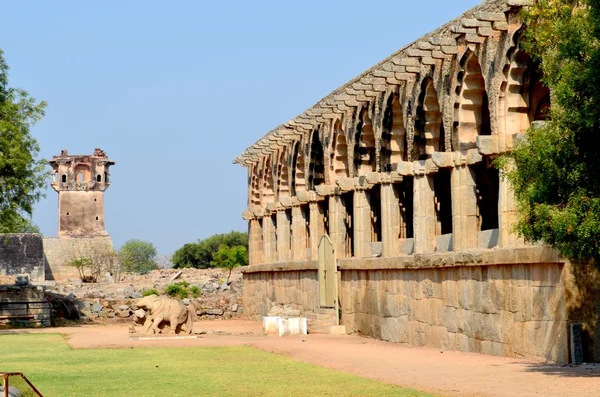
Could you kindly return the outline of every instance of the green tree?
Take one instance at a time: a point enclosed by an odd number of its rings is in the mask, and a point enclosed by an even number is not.
[[[227,282],[229,281],[232,271],[235,267],[248,265],[247,247],[241,246],[237,246],[229,247],[225,245],[221,245],[218,250],[214,253],[213,258],[212,267],[219,267],[230,270],[227,278]]]
[[[248,233],[232,231],[226,234],[216,234],[196,243],[188,243],[174,253],[172,259],[175,268],[179,268],[192,267],[202,269],[213,267],[212,263],[214,253],[218,251],[220,246],[224,245],[228,247],[242,246],[248,249]]]
[[[131,273],[147,274],[149,272],[158,268],[158,266],[155,260],[157,253],[155,246],[150,242],[136,239],[132,239],[125,242],[121,248],[120,251],[121,260],[125,271]]]
[[[600,0],[539,0],[524,11],[526,48],[538,63],[543,81],[552,93],[552,102],[549,115],[551,120],[529,130],[511,154],[501,159],[500,166],[506,171],[516,193],[519,218],[516,226],[519,233],[530,241],[542,241],[556,247],[564,255],[573,260],[590,260],[598,265],[600,261],[600,157],[598,153],[600,146],[600,49]]]
[[[25,90],[8,87],[8,72],[9,68],[0,49],[0,233],[27,232],[31,231],[34,227],[29,219],[33,212],[33,206],[43,195],[42,191],[45,181],[44,171],[46,164],[41,160],[36,160],[39,149],[39,145],[30,132],[30,128],[45,115],[46,102],[37,103]]]

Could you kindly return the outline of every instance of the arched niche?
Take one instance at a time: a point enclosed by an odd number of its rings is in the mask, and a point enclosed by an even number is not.
[[[257,164],[254,164],[251,168],[250,176],[250,180],[251,190],[250,199],[251,205],[256,206],[256,207],[260,206],[260,186],[259,173]]]
[[[402,109],[398,95],[392,95],[388,100],[384,114],[383,123],[381,149],[381,169],[384,171],[390,171],[393,164],[407,160],[406,147],[407,149],[406,134],[403,120]]]
[[[538,69],[538,65],[534,63],[530,56],[522,47],[519,41],[522,32],[518,31],[513,38],[514,45],[508,51],[506,57],[507,62],[503,70],[503,80],[500,90],[500,95],[498,103],[498,113],[499,133],[506,134],[524,133],[529,127],[532,121],[544,120],[549,117],[550,95],[548,88],[543,85]]]
[[[435,87],[431,78],[427,78],[422,81],[421,91],[415,124],[415,145],[416,155],[418,159],[423,159],[430,158],[435,151],[444,151],[444,136],[440,108]]]
[[[336,180],[349,177],[348,160],[348,151],[347,140],[343,130],[342,124],[340,120],[336,120],[334,124],[334,130],[332,142],[330,167],[332,183]]]
[[[309,160],[308,188],[311,190],[317,186],[325,183],[324,176],[324,152],[322,143],[320,139],[318,130],[314,130],[311,137]]]
[[[364,175],[367,173],[376,171],[376,154],[375,137],[372,123],[370,118],[366,109],[363,109],[360,114],[355,136],[354,151],[354,156],[355,170],[359,176]]]
[[[298,191],[306,191],[305,170],[305,165],[304,158],[302,150],[302,143],[299,141],[294,144],[292,154],[291,184],[290,192],[292,196],[296,196]]]
[[[264,166],[262,170],[263,178],[262,201],[261,199],[263,205],[273,203],[275,198],[274,185],[273,171],[271,162],[271,158],[270,156],[265,159]]]
[[[289,173],[288,160],[288,153],[285,146],[281,150],[277,164],[278,168],[278,199],[284,198],[290,196]]]
[[[459,72],[457,78],[458,83],[456,91],[455,116],[455,132],[461,149],[467,149],[476,147],[477,135],[491,135],[490,123],[489,102],[484,79],[478,57],[472,51],[468,51],[461,59]]]

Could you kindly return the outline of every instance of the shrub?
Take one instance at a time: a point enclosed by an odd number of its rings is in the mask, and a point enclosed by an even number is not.
[[[198,298],[200,294],[200,288],[197,286],[195,285],[190,288],[191,295],[192,293],[193,298]]]
[[[160,295],[158,291],[156,289],[152,288],[153,289],[148,289],[143,292],[142,295],[144,297],[151,295]]]
[[[167,295],[174,298],[176,297],[180,299],[183,299],[188,298],[189,294],[187,288],[183,286],[178,283],[178,284],[169,285],[166,289],[165,291],[166,295]]]

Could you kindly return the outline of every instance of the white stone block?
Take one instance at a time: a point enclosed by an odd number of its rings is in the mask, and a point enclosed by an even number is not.
[[[278,322],[281,318],[277,316],[267,316],[263,317],[263,329],[264,333],[268,335],[271,334],[275,335],[278,334],[279,330]]]
[[[307,318],[295,317],[286,319],[284,318],[278,318],[277,321],[278,332],[278,336],[291,335],[307,335]]]

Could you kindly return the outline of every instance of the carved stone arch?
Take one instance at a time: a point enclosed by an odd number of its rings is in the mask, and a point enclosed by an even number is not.
[[[369,172],[376,172],[376,149],[375,132],[372,120],[372,113],[369,112],[368,107],[363,107],[358,114],[354,143],[354,162],[356,175],[359,176],[364,175]]]
[[[255,162],[250,168],[250,187],[251,185],[250,194],[250,204],[255,207],[259,207],[261,203],[260,190],[259,166]]]
[[[267,155],[264,159],[262,171],[261,204],[266,205],[275,201],[274,180],[273,175],[273,171],[271,155]]]
[[[399,96],[396,94],[388,96],[382,124],[381,151],[381,170],[386,172],[391,170],[391,165],[403,161],[407,161],[406,150],[407,146],[406,131],[404,123],[403,111]]]
[[[426,77],[421,84],[421,90],[419,96],[417,110],[416,108],[414,143],[415,151],[414,156],[418,159],[423,159],[430,158],[433,153],[437,151],[444,151],[444,134],[441,115],[441,112],[436,90],[432,78]]]
[[[290,197],[290,178],[288,161],[289,153],[286,146],[282,146],[280,150],[277,163],[278,169],[278,174],[277,199],[280,200],[283,198]]]
[[[547,111],[550,105],[550,91],[542,84],[538,66],[527,52],[523,49],[520,40],[525,28],[521,28],[515,32],[512,38],[512,45],[506,53],[506,63],[503,68],[498,105],[498,115],[499,133],[504,134],[524,133],[529,127],[532,121],[543,120],[548,117]]]
[[[486,90],[486,86],[478,56],[473,52],[469,48],[462,57],[459,63],[459,70],[457,74],[457,80],[454,124],[455,134],[458,138],[459,148],[463,150],[476,147],[476,140],[478,135],[490,135],[491,133],[488,95]]]
[[[330,153],[330,169],[331,183],[332,183],[339,179],[349,177],[348,156],[348,145],[341,120],[336,119],[333,125],[332,143]]]
[[[291,187],[290,192],[292,196],[296,196],[299,191],[306,191],[305,168],[305,164],[303,150],[303,145],[302,140],[294,142],[292,153],[291,176]]]
[[[320,131],[316,129],[312,131],[310,139],[309,162],[307,184],[309,190],[313,190],[317,186],[325,183],[324,154],[324,147],[321,140]]]

